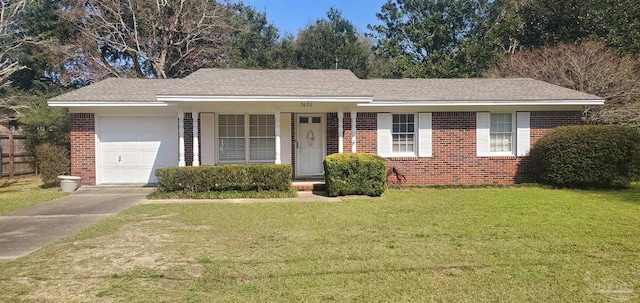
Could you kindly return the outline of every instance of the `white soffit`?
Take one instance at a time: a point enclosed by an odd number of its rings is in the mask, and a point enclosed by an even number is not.
[[[337,103],[369,103],[373,101],[373,97],[362,96],[342,97],[300,96],[203,96],[159,95],[156,100],[163,102],[314,102]]]
[[[394,101],[374,102],[366,104],[358,104],[357,107],[395,107],[402,106],[400,107],[423,106],[520,106],[527,105],[525,106],[538,105],[600,105],[604,104],[605,100],[507,100],[505,101]]]
[[[173,104],[169,104],[164,102],[137,102],[115,101],[48,101],[48,105],[54,107],[165,107],[174,106]]]

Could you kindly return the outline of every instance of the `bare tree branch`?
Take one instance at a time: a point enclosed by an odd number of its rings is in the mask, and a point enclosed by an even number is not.
[[[82,36],[77,41],[77,48],[85,51],[94,49],[106,55],[107,62],[96,63],[93,67],[115,71],[121,76],[133,75],[139,77],[152,76],[162,78],[181,77],[200,67],[210,67],[224,64],[232,43],[232,37],[240,28],[234,17],[234,13],[230,5],[210,0],[180,0],[174,1],[158,0],[154,1],[142,0],[69,0],[69,10],[63,12],[63,18],[76,24]],[[113,65],[125,66],[124,70],[114,69]],[[94,55],[87,57],[98,57]]]
[[[21,31],[19,21],[19,17],[28,3],[27,0],[14,1],[8,0],[0,0],[0,88],[6,88],[10,83],[10,77],[16,72],[25,68],[25,66],[21,65],[10,53],[20,47],[27,39],[21,35]],[[27,106],[21,105],[10,98],[2,97],[0,100],[0,121],[6,121],[15,119],[22,116],[22,111]]]
[[[606,100],[604,106],[585,108],[585,120],[592,123],[621,124],[627,124],[640,125],[640,62],[632,56],[620,56],[615,52],[609,49],[602,43],[587,42],[577,45],[561,45],[552,47],[524,50],[503,58],[494,69],[488,72],[488,76],[497,77],[527,77],[536,79],[599,96]]]

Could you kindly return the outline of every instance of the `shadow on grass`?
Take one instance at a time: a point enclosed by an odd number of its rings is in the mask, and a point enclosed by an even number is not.
[[[47,184],[43,184],[39,186],[39,188],[44,189],[49,189],[54,188],[59,186],[59,184],[57,183],[51,183]]]
[[[625,189],[604,189],[600,190],[590,189],[568,189],[579,193],[585,193],[594,194],[605,197],[609,200],[635,204],[640,204],[640,183],[633,183],[629,188]]]
[[[437,266],[416,266],[389,268],[372,268],[345,270],[330,270],[304,271],[288,273],[270,273],[266,275],[258,275],[250,277],[244,277],[244,280],[269,280],[274,278],[311,277],[338,275],[356,275],[382,273],[388,273],[395,272],[400,273],[423,272],[431,272],[445,274],[456,271],[463,272],[472,272],[483,269],[490,268],[491,266],[484,264],[454,264]],[[223,276],[222,280],[233,280],[238,278],[235,274],[231,276]],[[211,270],[211,268],[218,268],[214,266],[210,268],[207,265],[207,270]]]

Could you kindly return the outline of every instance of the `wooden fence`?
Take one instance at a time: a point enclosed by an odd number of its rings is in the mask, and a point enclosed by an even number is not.
[[[36,173],[35,166],[35,157],[26,151],[26,140],[25,136],[18,134],[14,134],[10,132],[2,132],[0,136],[1,166],[1,176],[13,178],[15,176]]]

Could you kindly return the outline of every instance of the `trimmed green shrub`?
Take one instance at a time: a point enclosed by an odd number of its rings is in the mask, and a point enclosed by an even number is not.
[[[386,167],[386,160],[380,156],[362,153],[349,153],[345,154],[333,154],[326,157],[324,161],[324,165],[326,189],[329,196],[351,195],[353,194],[373,196],[380,196],[385,191]]]
[[[60,185],[57,176],[62,175],[68,175],[70,172],[70,164],[69,153],[65,148],[47,143],[45,143],[36,147],[36,157],[38,164],[39,170],[43,183],[43,187],[52,187]]]
[[[182,191],[189,192],[232,191],[287,191],[290,189],[292,180],[292,169],[291,165],[279,165],[271,164],[261,165],[239,164],[231,165],[186,167],[175,167],[161,168],[156,170],[156,175],[158,178],[157,187],[159,191],[168,192]]]
[[[640,132],[634,129],[622,126],[580,125],[554,128],[534,144],[531,150],[531,154],[534,171],[539,181],[557,186],[570,187],[605,188],[614,187],[627,187],[631,181],[637,181],[640,176]]]

